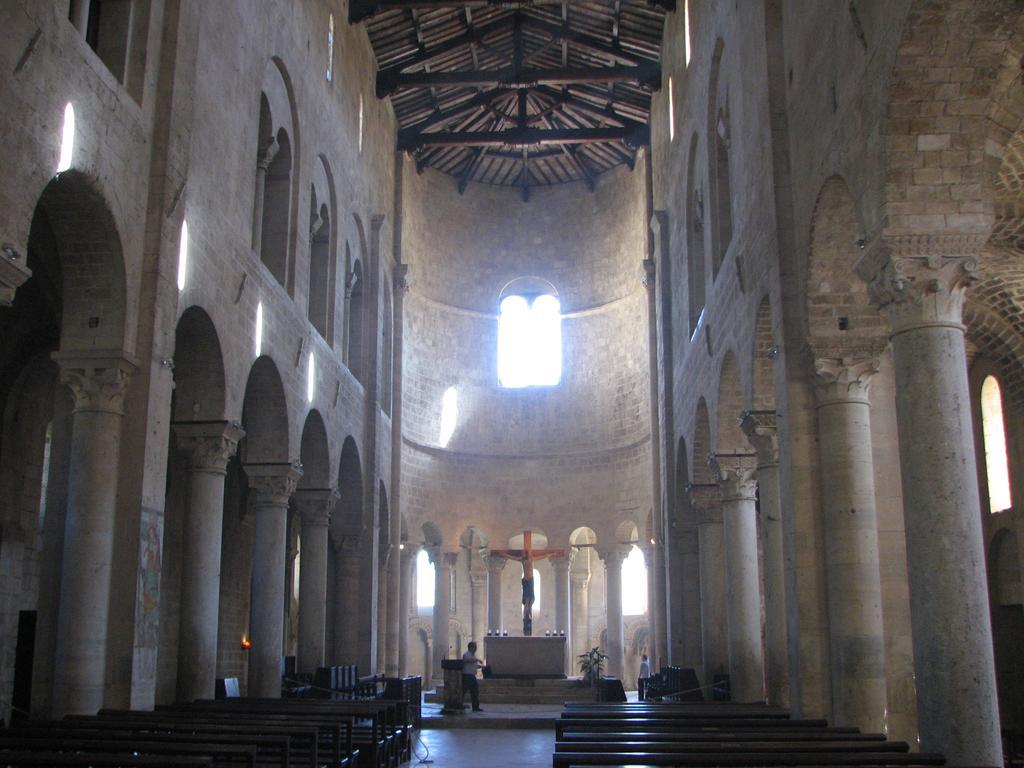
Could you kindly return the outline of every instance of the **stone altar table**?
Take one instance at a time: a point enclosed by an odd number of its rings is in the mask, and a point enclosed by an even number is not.
[[[490,669],[491,677],[546,678],[565,679],[564,668],[565,662],[566,640],[565,636],[553,637],[498,637],[490,636],[485,638],[484,658]]]

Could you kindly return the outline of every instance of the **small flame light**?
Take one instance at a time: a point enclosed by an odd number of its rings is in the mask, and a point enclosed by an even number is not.
[[[241,642],[241,646],[243,650],[249,650],[252,646],[252,644],[248,637],[243,635]]]

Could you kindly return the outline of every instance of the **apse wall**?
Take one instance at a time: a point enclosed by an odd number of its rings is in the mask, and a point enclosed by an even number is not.
[[[578,185],[533,190],[525,203],[517,190],[475,185],[459,195],[452,178],[430,171],[419,175],[407,164],[403,185],[402,257],[409,265],[410,289],[405,302],[403,505],[411,540],[418,540],[423,521],[434,522],[443,533],[445,546],[454,545],[467,525],[475,525],[499,547],[527,525],[545,532],[554,546],[566,546],[572,529],[585,524],[598,532],[599,545],[610,543],[617,523],[630,518],[643,530],[651,505],[650,429],[647,360],[647,298],[642,281],[646,231],[643,173],[620,169],[602,177],[594,194]],[[509,281],[528,276],[543,278],[554,286],[562,307],[562,377],[559,386],[503,390],[497,379],[497,319],[499,296]],[[441,397],[450,386],[458,390],[458,420],[448,445],[440,446]]]

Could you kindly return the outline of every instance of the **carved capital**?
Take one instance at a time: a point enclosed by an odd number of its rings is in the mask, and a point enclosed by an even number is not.
[[[26,260],[21,256],[12,244],[4,243],[0,255],[0,306],[10,306],[13,302],[17,289],[31,277],[32,273],[26,264]]]
[[[228,462],[235,453],[239,442],[246,433],[238,422],[212,421],[210,422],[174,422],[172,426],[179,450],[188,454],[190,471],[225,475]]]
[[[743,500],[752,500],[756,498],[757,482],[757,459],[756,454],[723,454],[712,455],[709,461],[718,478],[723,502]]]
[[[251,463],[244,466],[250,490],[255,491],[257,497],[254,503],[258,506],[275,506],[286,507],[291,496],[295,493],[298,481],[302,475],[302,471],[298,463]]]
[[[361,558],[360,537],[351,535],[331,535],[330,540],[333,549],[338,556],[354,561]]]
[[[403,567],[410,566],[416,559],[421,549],[421,545],[404,542],[400,549],[401,555],[400,555]]]
[[[471,586],[475,588],[483,588],[487,586],[488,575],[486,571],[477,571],[471,570],[469,574]]]
[[[643,271],[644,269],[643,283],[644,287],[650,290],[654,288],[656,284],[656,266],[654,260],[650,258],[645,258],[643,261]]]
[[[623,562],[629,554],[629,549],[624,545],[618,545],[613,547],[600,549],[598,551],[598,555],[605,564],[606,569],[611,570],[620,570]]]
[[[570,582],[572,587],[578,589],[582,589],[587,587],[591,578],[591,575],[589,571],[570,571]]]
[[[699,524],[710,524],[721,523],[721,493],[717,483],[690,483],[686,489],[690,504],[695,513]]]
[[[760,410],[743,411],[739,424],[742,431],[746,434],[748,441],[754,448],[757,455],[757,464],[759,468],[769,467],[778,465],[779,455],[776,411]]]
[[[51,357],[59,364],[61,381],[69,387],[74,399],[74,412],[103,412],[122,415],[125,396],[131,377],[137,369],[136,365],[121,353],[101,352],[94,353],[54,352]]]
[[[295,491],[294,498],[294,504],[300,515],[302,527],[325,528],[329,525],[331,517],[340,496],[338,490],[333,488],[323,489],[309,489],[303,488]]]
[[[396,295],[405,294],[409,288],[408,273],[409,269],[409,265],[405,263],[400,263],[395,266],[393,276],[393,290]]]
[[[430,561],[435,567],[440,569],[449,570],[454,567],[457,563],[459,553],[444,551],[437,547],[430,547],[427,550]]]
[[[488,557],[486,560],[486,565],[488,572],[496,576],[501,574],[507,564],[507,560],[505,558],[497,557]]]
[[[258,154],[257,166],[261,171],[266,172],[280,150],[280,146],[275,137],[271,137],[268,141],[263,144],[259,149]]]
[[[869,395],[870,381],[879,370],[879,361],[877,357],[872,356],[864,358],[818,358],[814,360],[815,385],[818,407],[844,402],[869,404]]]
[[[985,242],[985,235],[908,235],[877,238],[858,262],[855,270],[868,284],[872,300],[880,307],[888,311],[893,336],[912,329],[931,326],[951,326],[962,329],[962,311],[966,290],[976,280],[977,258]]]
[[[553,569],[557,574],[563,574],[567,573],[573,562],[576,552],[570,549],[566,555],[560,556],[556,556],[549,558]]]

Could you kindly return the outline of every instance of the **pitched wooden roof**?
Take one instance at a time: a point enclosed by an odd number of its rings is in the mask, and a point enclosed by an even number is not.
[[[638,147],[649,142],[650,93],[660,86],[660,48],[665,11],[672,8],[674,0],[448,0],[350,0],[350,22],[365,22],[378,61],[377,96],[391,98],[399,123],[398,147],[414,154],[419,168],[432,167],[457,177],[460,191],[471,181],[519,187],[527,198],[531,186],[581,181],[592,189],[598,175],[619,164],[633,165]]]

